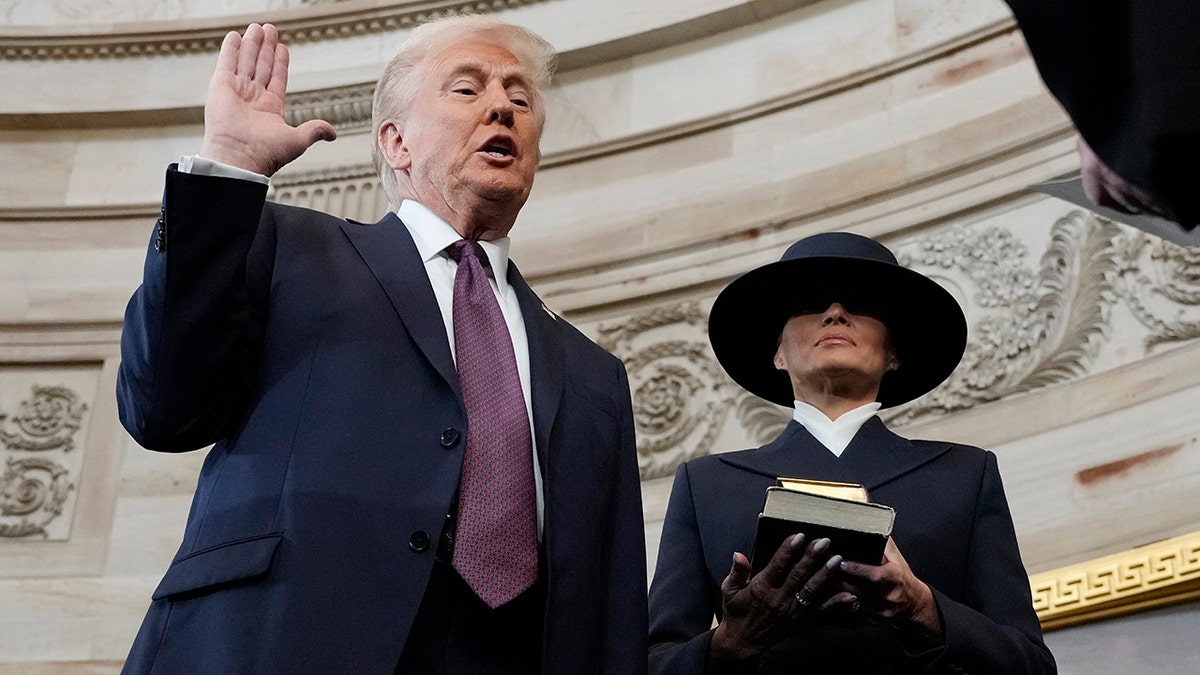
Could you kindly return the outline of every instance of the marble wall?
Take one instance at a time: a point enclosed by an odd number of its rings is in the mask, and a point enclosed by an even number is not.
[[[199,147],[204,89],[221,36],[251,20],[274,20],[293,48],[288,114],[297,122],[319,115],[338,125],[339,141],[316,146],[274,178],[272,198],[370,221],[387,209],[369,161],[369,101],[375,76],[411,25],[431,13],[462,7],[491,11],[535,29],[561,50],[537,186],[514,231],[513,256],[547,304],[625,360],[634,390],[651,567],[673,469],[684,458],[758,445],[779,429],[787,414],[740,391],[715,364],[704,333],[708,307],[722,286],[740,273],[775,259],[795,239],[824,230],[850,230],[880,238],[907,264],[939,279],[964,305],[971,330],[964,364],[939,390],[885,416],[903,434],[973,443],[997,452],[1027,565],[1037,573],[1200,530],[1193,497],[1200,484],[1200,449],[1191,411],[1200,403],[1200,282],[1192,271],[1198,255],[1027,189],[1028,184],[1077,170],[1070,124],[1043,87],[1001,0],[510,0],[482,3],[285,0],[136,2],[0,0],[0,349],[0,672],[115,672],[179,539],[203,452],[162,456],[136,448],[116,423],[113,388],[123,305],[138,282],[166,164]],[[1062,639],[1064,672],[1083,672],[1088,640],[1150,623],[1080,625]],[[1161,611],[1194,620],[1195,604]]]

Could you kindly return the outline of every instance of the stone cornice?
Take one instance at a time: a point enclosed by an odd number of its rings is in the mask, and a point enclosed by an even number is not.
[[[0,31],[0,60],[95,59],[202,53],[216,53],[226,32],[240,29],[257,17],[245,16],[183,22],[144,22],[82,29],[75,33],[63,33],[58,30],[23,27]],[[376,2],[342,2],[278,12],[273,23],[279,28],[282,41],[289,45],[407,29],[429,18],[460,11],[483,13],[539,3],[547,0],[419,0],[382,6]]]
[[[740,108],[674,125],[544,154],[541,161],[541,168],[572,164],[667,142],[684,137],[726,127],[801,105],[888,77],[986,41],[1000,38],[1018,29],[1012,19],[1005,19],[927,48],[849,75]],[[344,132],[369,128],[371,99],[375,84],[365,83],[334,88],[289,94],[288,113],[289,123],[296,124],[315,118],[327,119]],[[275,188],[315,185],[332,181],[373,178],[376,173],[371,162],[364,157],[364,162],[302,171],[284,170],[273,178]],[[28,209],[7,209],[0,207],[0,220],[50,219],[60,217],[75,219],[92,215],[95,207]],[[21,122],[31,116],[0,115],[0,126],[11,129],[30,128]],[[138,212],[157,210],[157,205],[132,204],[105,208]],[[121,126],[116,115],[110,113],[103,116],[111,125],[98,118],[94,127]],[[188,122],[202,121],[202,109],[196,108],[188,118]],[[91,119],[91,114],[81,113],[75,117]],[[1053,133],[1065,133],[1066,128]]]
[[[1200,530],[1192,533],[1077,564],[1030,576],[1034,606],[1045,630],[1050,630],[1131,613],[1159,606],[1184,602],[1200,597]]]

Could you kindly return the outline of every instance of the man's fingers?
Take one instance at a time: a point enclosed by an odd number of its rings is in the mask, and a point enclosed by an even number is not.
[[[263,37],[263,30],[259,24],[249,24],[242,38],[238,57],[236,75],[250,79],[253,79]]]
[[[219,53],[216,68],[217,71],[226,71],[232,74],[236,74],[238,60],[242,39],[241,35],[235,31],[230,31],[225,37],[222,43]]]
[[[332,141],[336,139],[337,135],[336,131],[330,123],[324,120],[317,119],[305,122],[297,128],[304,136],[307,140],[306,148],[320,141]]]
[[[257,59],[252,78],[262,83],[264,87],[269,87],[275,71],[275,60],[279,42],[277,29],[271,24],[262,25],[263,33],[263,39],[257,54]]]
[[[283,43],[276,43],[273,65],[273,69],[267,87],[268,91],[277,96],[282,100],[286,97],[290,56],[288,48]]]

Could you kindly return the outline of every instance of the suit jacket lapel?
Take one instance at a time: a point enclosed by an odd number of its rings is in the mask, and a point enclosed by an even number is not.
[[[799,423],[792,421],[774,441],[754,451],[718,456],[728,464],[770,477],[781,476],[860,483],[870,491],[933,460],[951,448],[950,444],[915,444],[891,432],[877,416],[865,423],[840,457],[835,456],[815,439]]]
[[[801,425],[793,419],[774,441],[756,450],[719,456],[722,461],[739,468],[773,478],[785,476],[790,477],[850,482],[855,480],[846,467],[827,449],[822,445]]]
[[[342,229],[382,287],[395,310],[421,351],[461,400],[458,378],[441,314],[422,260],[407,229],[394,213],[389,213],[375,225],[347,222],[342,224]]]
[[[861,483],[870,491],[879,487],[930,462],[950,449],[951,443],[916,444],[890,431],[879,417],[872,417],[862,427],[842,454],[841,462],[856,477],[855,482]]]
[[[530,362],[531,396],[533,408],[534,430],[540,462],[545,473],[547,465],[547,452],[550,445],[550,435],[559,407],[563,392],[565,367],[562,326],[560,320],[547,309],[525,281],[514,263],[509,261],[508,280],[516,292],[526,330]]]

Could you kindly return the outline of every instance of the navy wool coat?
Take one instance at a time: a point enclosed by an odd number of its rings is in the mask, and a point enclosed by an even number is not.
[[[915,654],[903,649],[890,627],[840,621],[802,626],[769,652],[759,666],[748,673],[836,672],[861,674],[926,672],[1019,674],[1056,672],[1055,665],[1042,637],[993,453],[949,443],[906,440],[888,430],[877,416],[862,427],[839,459],[793,420],[773,442],[760,448],[699,458],[679,466],[668,506],[650,599],[651,672],[660,675],[704,674],[714,617],[722,618],[720,584],[730,571],[734,551],[749,554],[766,489],[783,476],[863,483],[873,500],[897,509],[893,538],[916,576],[931,586],[945,627],[945,645]]]
[[[139,444],[154,450],[179,453],[216,443],[205,460],[179,552],[160,583],[125,667],[129,673],[393,673],[430,575],[437,539],[458,484],[467,422],[444,325],[428,277],[407,229],[392,213],[375,224],[348,222],[322,213],[265,202],[266,187],[251,182],[183,174],[170,168],[167,177],[162,214],[145,265],[144,279],[126,313],[118,387],[120,421]],[[644,541],[630,396],[623,364],[546,309],[512,265],[508,277],[518,293],[529,341],[534,430],[544,482],[545,514],[541,573],[548,581],[543,668],[546,673],[637,673],[645,671],[646,610]]]

